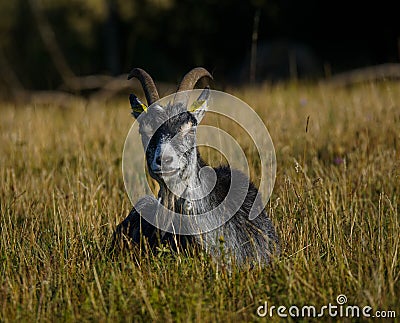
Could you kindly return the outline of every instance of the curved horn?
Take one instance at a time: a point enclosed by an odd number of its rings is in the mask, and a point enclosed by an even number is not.
[[[183,78],[178,88],[177,92],[189,90],[192,90],[198,81],[203,77],[207,77],[211,79],[213,79],[212,75],[204,68],[200,67],[197,67],[188,72]]]
[[[135,68],[129,73],[128,78],[128,80],[134,77],[138,79],[140,82],[144,91],[148,105],[150,106],[153,103],[159,99],[159,95],[155,84],[153,80],[149,74],[147,72],[140,68]]]

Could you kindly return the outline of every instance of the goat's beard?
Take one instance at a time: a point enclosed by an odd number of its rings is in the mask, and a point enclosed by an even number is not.
[[[187,194],[191,189],[197,187],[200,183],[198,176],[199,168],[198,170],[196,151],[194,151],[186,162],[181,164],[179,172],[176,175],[167,177],[162,177],[159,183],[163,188],[162,192],[167,193],[172,193],[175,197],[175,199],[181,199],[179,198],[187,199],[190,195]]]

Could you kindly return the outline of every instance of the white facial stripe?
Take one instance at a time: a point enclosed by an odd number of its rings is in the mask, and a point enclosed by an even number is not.
[[[144,134],[149,137],[151,137],[153,133],[153,130],[149,124],[145,124],[141,127],[143,128],[141,129]]]

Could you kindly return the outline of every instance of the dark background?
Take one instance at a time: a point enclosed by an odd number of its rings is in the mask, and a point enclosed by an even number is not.
[[[96,74],[117,75],[128,73],[132,67],[142,67],[150,72],[157,81],[175,82],[192,67],[201,65],[210,70],[221,82],[242,84],[250,81],[250,65],[253,32],[257,30],[257,54],[253,60],[256,65],[255,81],[275,81],[296,78],[313,80],[350,69],[372,65],[399,61],[400,20],[395,1],[328,1],[306,0],[301,1],[277,0],[266,1],[216,0],[154,0],[150,1],[138,0],[58,0],[16,0],[0,2],[0,82],[3,92],[17,83],[28,89],[59,89],[63,83],[63,73],[72,73],[77,76]],[[55,57],[44,37],[60,51],[65,66],[56,63],[61,57]],[[258,28],[253,28],[256,15],[260,17]],[[47,28],[47,34],[39,31],[43,23]],[[50,29],[54,36],[47,35]]]

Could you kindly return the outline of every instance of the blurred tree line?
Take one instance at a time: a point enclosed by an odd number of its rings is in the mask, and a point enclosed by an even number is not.
[[[323,74],[323,65],[329,63],[333,71],[354,67],[398,60],[398,47],[399,27],[397,15],[391,2],[380,1],[379,5],[338,0],[333,3],[314,0],[297,1],[283,0],[202,0],[24,0],[4,1],[0,1],[0,81],[3,86],[19,82],[23,87],[33,89],[57,89],[63,82],[60,69],[68,74],[68,69],[75,75],[105,74],[116,75],[129,72],[132,67],[138,66],[143,67],[161,81],[176,81],[190,68],[200,65],[207,67],[218,79],[227,81],[248,80],[248,68],[250,64],[252,43],[255,34],[257,43],[260,47],[257,64],[262,65],[260,53],[276,50],[277,46],[273,41],[281,40],[286,41],[286,47],[301,52],[298,48],[306,48],[315,58],[315,76]],[[266,56],[270,62],[276,60],[281,56],[287,56],[286,52],[276,51],[275,56]],[[255,25],[254,20],[258,14],[259,24]],[[60,57],[53,57],[58,49]],[[46,44],[45,37],[51,41]]]

